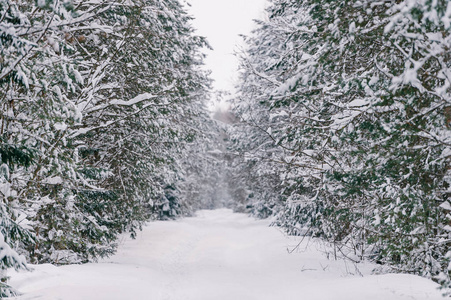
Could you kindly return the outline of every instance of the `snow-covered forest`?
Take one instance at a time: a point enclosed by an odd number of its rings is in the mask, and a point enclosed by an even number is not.
[[[371,260],[391,271],[418,274],[432,279],[450,289],[451,255],[451,206],[449,201],[451,178],[450,162],[451,156],[451,2],[446,0],[364,1],[275,0],[268,10],[268,19],[260,22],[258,27],[247,40],[248,49],[242,56],[242,70],[239,95],[234,101],[234,110],[240,120],[232,134],[233,148],[241,157],[234,162],[239,171],[236,180],[248,193],[238,202],[250,207],[254,214],[262,217],[276,215],[275,225],[283,227],[289,234],[305,234],[322,238],[333,246],[333,256],[343,256],[352,261]]]
[[[329,259],[343,259],[354,264],[368,262],[377,264],[376,272],[417,274],[439,283],[445,293],[451,293],[451,66],[451,3],[447,0],[304,0],[270,0],[266,18],[257,22],[257,28],[245,38],[246,48],[238,54],[241,62],[237,92],[229,94],[231,109],[211,116],[205,105],[213,96],[209,72],[203,67],[204,49],[209,42],[194,31],[182,0],[0,0],[0,298],[15,295],[16,291],[7,284],[8,268],[29,270],[33,264],[82,264],[113,256],[124,233],[136,237],[148,221],[190,217],[198,210],[226,207],[266,220],[289,235],[312,237],[325,243]]]
[[[118,234],[129,231],[133,236],[146,220],[188,215],[201,205],[200,197],[211,192],[197,172],[207,172],[209,158],[202,158],[203,151],[208,151],[209,144],[202,142],[215,133],[208,127],[213,124],[204,107],[210,82],[206,72],[200,69],[202,55],[198,50],[206,44],[204,38],[194,35],[189,23],[190,19],[178,1],[102,1],[0,0],[0,157],[1,261],[1,268],[11,267],[24,268],[26,262],[15,253],[23,254],[28,263],[51,263],[60,264],[89,262],[114,253]]]

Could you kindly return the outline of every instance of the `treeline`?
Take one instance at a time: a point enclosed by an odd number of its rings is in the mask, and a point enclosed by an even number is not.
[[[451,3],[446,0],[429,1],[417,0],[357,1],[337,0],[273,0],[267,10],[268,16],[246,40],[247,49],[241,58],[242,72],[238,95],[234,102],[234,111],[241,120],[232,132],[233,150],[239,156],[234,160],[235,168],[240,171],[234,180],[240,206],[261,217],[276,216],[275,225],[282,226],[289,234],[318,236],[332,245],[333,255],[359,262],[364,259],[374,261],[385,269],[422,275],[438,282],[445,288],[451,288],[451,207],[449,198],[451,191],[451,130]]]
[[[101,0],[97,1],[19,0],[0,0],[0,215],[1,249],[11,249],[1,253],[0,268],[23,266],[24,262],[15,253],[25,254],[28,262],[73,263],[90,261],[114,253],[117,235],[124,232],[134,233],[149,218],[167,218],[190,213],[197,202],[185,196],[198,188],[193,177],[199,175],[188,167],[196,163],[186,158],[186,151],[206,142],[215,129],[204,108],[210,82],[206,73],[200,69],[203,57],[199,50],[207,45],[204,39],[193,34],[189,17],[178,0]],[[202,127],[211,126],[203,132]]]

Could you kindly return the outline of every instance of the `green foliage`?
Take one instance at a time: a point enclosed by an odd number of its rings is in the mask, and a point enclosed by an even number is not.
[[[29,167],[33,161],[34,156],[33,151],[26,147],[22,146],[13,145],[1,142],[0,138],[0,157],[1,163],[8,165],[10,168],[14,168],[15,165],[26,166],[24,167]]]

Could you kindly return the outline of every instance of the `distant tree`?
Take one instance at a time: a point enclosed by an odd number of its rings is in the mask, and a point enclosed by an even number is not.
[[[229,206],[230,200],[228,182],[228,178],[230,170],[228,166],[226,143],[225,139],[227,139],[226,125],[221,121],[213,117],[213,120],[207,113],[199,116],[192,128],[196,128],[196,134],[192,140],[188,142],[186,151],[180,161],[183,176],[180,179],[179,185],[184,193],[183,195],[184,201],[190,209],[190,213],[199,209],[212,209]],[[218,111],[214,114],[218,117]]]

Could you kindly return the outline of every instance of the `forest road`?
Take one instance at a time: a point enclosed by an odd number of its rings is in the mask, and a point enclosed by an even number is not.
[[[98,263],[57,267],[50,265],[34,265],[35,272],[10,272],[11,278],[10,284],[24,294],[16,299],[25,300],[35,299],[44,300],[190,300],[345,300],[405,300],[443,299],[434,282],[416,276],[390,274],[384,275],[370,275],[374,265],[362,263],[356,265],[340,260],[328,260],[324,254],[324,248],[316,241],[305,239],[297,250],[290,255],[287,250],[293,249],[300,241],[300,237],[287,237],[277,228],[269,227],[270,221],[253,219],[243,214],[236,214],[226,208],[212,211],[199,211],[195,217],[171,221],[151,222],[132,240],[124,236],[120,242],[117,254]]]

